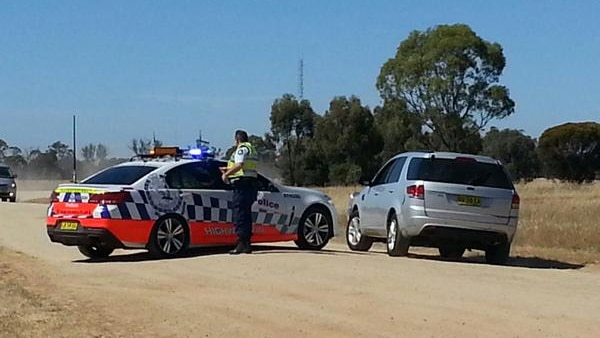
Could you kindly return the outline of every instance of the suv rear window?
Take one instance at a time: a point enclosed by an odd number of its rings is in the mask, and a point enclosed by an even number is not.
[[[407,180],[419,180],[468,185],[507,189],[514,189],[512,183],[500,165],[467,160],[415,158],[411,161],[408,169]]]
[[[134,183],[149,173],[157,169],[156,167],[146,166],[119,166],[117,167],[110,168],[93,176],[82,182],[86,184],[104,184],[125,185],[129,185]]]

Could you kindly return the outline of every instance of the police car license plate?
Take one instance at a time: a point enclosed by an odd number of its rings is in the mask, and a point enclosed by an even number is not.
[[[464,206],[474,206],[478,207],[481,206],[481,199],[478,197],[474,196],[458,195],[457,200],[458,204]]]
[[[64,222],[60,222],[59,227],[60,230],[69,231],[76,231],[78,227],[79,223],[78,222],[66,221],[62,221]]]

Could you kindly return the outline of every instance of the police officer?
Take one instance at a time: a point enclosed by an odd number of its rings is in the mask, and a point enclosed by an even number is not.
[[[248,136],[246,132],[242,130],[236,130],[235,137],[236,149],[229,160],[226,168],[222,168],[223,173],[222,178],[224,182],[230,181],[234,188],[233,201],[233,220],[238,240],[237,246],[229,254],[251,253],[252,219],[252,206],[257,198],[257,156],[255,148],[248,141]]]

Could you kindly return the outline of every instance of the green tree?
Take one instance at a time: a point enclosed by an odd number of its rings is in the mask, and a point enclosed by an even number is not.
[[[8,150],[9,146],[7,142],[2,139],[0,139],[0,160],[3,160],[5,156],[5,151]]]
[[[375,125],[383,141],[383,148],[379,156],[379,161],[382,162],[401,152],[419,150],[425,150],[429,148],[426,136],[422,131],[422,126],[419,117],[407,110],[405,102],[397,100],[385,102],[383,106],[379,106],[374,109]]]
[[[483,154],[490,156],[501,161],[505,166],[509,172],[513,180],[524,180],[528,181],[534,178],[538,175],[540,166],[536,150],[536,143],[534,139],[517,130],[509,129],[499,130],[492,127],[483,139]]]
[[[90,162],[90,163],[95,161],[96,159],[96,154],[97,148],[95,144],[89,144],[81,148],[81,152],[83,157],[85,161]]]
[[[314,141],[320,150],[319,158],[325,159],[328,166],[328,181],[332,184],[354,184],[363,176],[372,176],[380,164],[375,156],[382,151],[383,141],[375,126],[375,119],[368,107],[362,105],[359,98],[353,96],[349,98],[343,97],[336,97],[331,101],[329,110],[317,121],[316,133]]]
[[[538,152],[543,165],[545,174],[549,177],[554,178],[581,183],[581,182],[593,180],[600,170],[600,124],[592,122],[584,123],[568,123],[553,127],[544,131],[539,140]]]
[[[159,141],[154,141],[146,139],[141,138],[137,139],[138,138],[133,138],[128,146],[128,147],[135,155],[139,155],[148,154],[151,149],[158,144],[160,145],[163,144]]]
[[[107,158],[109,153],[108,149],[105,144],[100,143],[96,145],[96,151],[95,156],[99,163],[101,163],[105,162]]]
[[[303,178],[297,174],[302,170],[303,163],[300,160],[307,148],[308,139],[313,138],[315,121],[318,116],[313,110],[308,100],[304,100],[298,101],[292,94],[285,94],[280,98],[276,99],[272,105],[270,118],[273,140],[277,143],[280,156],[278,159],[278,164],[282,172],[282,176],[286,182],[293,185],[297,185]]]
[[[384,64],[377,80],[377,87],[384,102],[396,100],[405,102],[407,110],[421,119],[421,123],[428,129],[429,146],[434,150],[445,150],[467,152],[478,152],[481,148],[479,132],[492,120],[505,118],[514,112],[514,104],[506,87],[497,84],[505,66],[505,59],[501,45],[483,40],[467,25],[457,24],[455,25],[442,25],[423,31],[414,31],[399,45],[396,55]]]

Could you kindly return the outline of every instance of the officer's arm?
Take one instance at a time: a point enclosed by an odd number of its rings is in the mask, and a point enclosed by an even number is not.
[[[223,175],[225,176],[229,176],[234,174],[243,168],[243,163],[237,163],[236,165],[231,168],[225,171]]]

